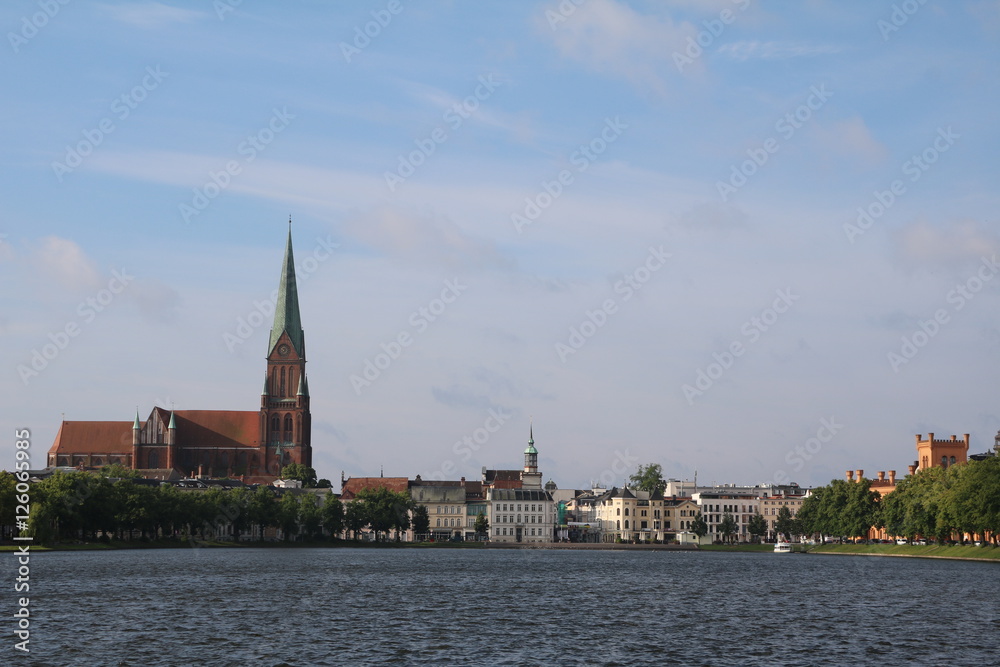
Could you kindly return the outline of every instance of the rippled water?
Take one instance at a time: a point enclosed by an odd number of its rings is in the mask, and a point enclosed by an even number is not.
[[[880,558],[761,553],[508,551],[504,550],[286,549],[272,548],[33,553],[31,660],[17,659],[20,665],[366,665],[370,664],[609,665],[666,664],[701,665],[796,665],[843,664],[1000,665],[1000,564]],[[14,581],[14,558],[2,555],[4,581]],[[9,628],[0,628],[4,656],[12,655]],[[3,583],[5,610],[13,610],[11,587]]]

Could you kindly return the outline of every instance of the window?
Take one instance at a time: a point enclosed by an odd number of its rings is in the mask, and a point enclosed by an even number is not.
[[[629,516],[629,509],[630,508],[626,507],[624,512],[625,516]]]
[[[948,463],[947,456],[943,455],[942,455],[941,459],[941,463],[942,467],[947,467]]]
[[[628,530],[629,528],[629,520],[626,519],[624,525],[625,529]]]
[[[436,522],[436,526],[439,527],[441,526],[441,519],[439,518],[437,518]]]
[[[616,516],[620,516],[621,514],[621,508],[616,508]]]
[[[956,464],[956,458],[955,456],[951,456],[950,459],[950,464],[952,464],[952,465]]]

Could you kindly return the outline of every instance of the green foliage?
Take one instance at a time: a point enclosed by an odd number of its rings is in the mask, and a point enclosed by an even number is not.
[[[474,525],[474,529],[477,535],[484,537],[489,534],[489,522],[484,513],[480,512],[477,516]]]
[[[344,530],[345,526],[345,512],[343,503],[333,493],[327,495],[322,508],[321,513],[323,527],[329,532],[332,539],[336,539]]]
[[[723,515],[718,527],[718,531],[722,536],[724,542],[732,543],[736,534],[738,533],[739,527],[735,519],[730,513],[726,512]]]
[[[748,533],[755,538],[755,541],[759,541],[768,531],[767,521],[763,516],[756,512],[748,524]]]
[[[662,493],[666,487],[666,483],[662,476],[662,468],[660,464],[639,465],[637,472],[630,476],[629,481],[633,488],[646,491],[652,494],[657,493]]]
[[[791,539],[792,535],[801,534],[796,529],[796,522],[791,513],[790,509],[786,505],[779,508],[775,523],[775,532],[780,535],[784,535],[787,539]]]
[[[365,503],[355,500],[351,500],[344,505],[345,511],[345,527],[351,533],[352,539],[357,540],[359,532],[369,523],[367,515],[367,507]]]
[[[317,475],[315,470],[311,467],[297,463],[292,463],[282,468],[281,475],[281,479],[292,480],[297,480],[301,481],[304,488],[315,488],[317,485]]]
[[[412,525],[415,535],[420,536],[425,536],[430,530],[430,519],[427,507],[423,505],[416,505],[412,512]]]
[[[699,539],[704,537],[708,532],[708,526],[701,512],[697,511],[694,518],[691,523],[691,530]]]
[[[121,464],[116,463],[102,466],[98,473],[103,477],[109,478],[130,479],[135,479],[141,477],[139,472]]]
[[[357,495],[357,500],[365,504],[365,512],[366,524],[373,532],[377,541],[381,541],[390,531],[395,531],[397,542],[401,537],[401,533],[410,527],[409,512],[414,503],[406,493],[394,492],[384,487],[362,489]]]

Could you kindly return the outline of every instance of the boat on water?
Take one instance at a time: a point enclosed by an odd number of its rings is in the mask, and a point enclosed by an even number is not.
[[[774,553],[791,553],[792,549],[792,544],[788,542],[777,542],[774,546]]]

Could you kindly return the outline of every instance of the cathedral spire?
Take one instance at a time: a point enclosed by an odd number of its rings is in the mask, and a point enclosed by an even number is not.
[[[278,293],[270,339],[268,353],[273,351],[283,333],[287,333],[296,352],[300,357],[304,357],[304,336],[302,331],[292,247],[291,222],[290,217],[288,234]]]

